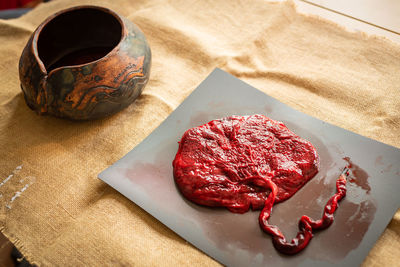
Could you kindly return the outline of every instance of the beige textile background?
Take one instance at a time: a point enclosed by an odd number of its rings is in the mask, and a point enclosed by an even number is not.
[[[332,23],[297,14],[292,3],[271,3],[259,0],[237,1],[177,1],[158,0],[136,1],[122,0],[110,1],[61,0],[43,4],[18,20],[0,21],[0,221],[2,232],[8,236],[31,262],[43,265],[137,265],[142,266],[191,264],[210,266],[217,263],[183,240],[144,211],[98,179],[97,174],[123,156],[148,135],[176,108],[215,67],[219,67],[294,108],[328,122],[393,146],[400,147],[400,45],[380,38],[370,37],[360,33],[350,33]],[[20,54],[33,30],[48,16],[57,11],[77,4],[94,4],[108,7],[132,20],[143,30],[152,48],[153,62],[150,80],[142,96],[133,104],[118,114],[102,120],[78,122],[37,115],[26,106],[19,86],[18,65]],[[400,246],[400,212],[398,212],[364,262],[365,266],[398,265]]]

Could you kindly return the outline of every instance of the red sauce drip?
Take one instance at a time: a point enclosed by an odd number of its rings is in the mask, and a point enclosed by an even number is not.
[[[366,190],[367,194],[369,194],[371,190],[371,188],[368,181],[369,176],[367,172],[358,166],[358,165],[351,161],[352,160],[348,157],[344,157],[343,159],[348,162],[348,166],[352,171],[352,176],[354,176],[354,178],[350,178],[349,182],[354,183],[363,189]]]
[[[272,211],[272,206],[289,198],[293,195],[318,172],[318,166],[319,158],[313,145],[290,131],[283,123],[272,120],[262,115],[235,116],[213,121],[186,131],[180,142],[179,148],[173,163],[175,181],[184,196],[197,204],[214,207],[227,207],[231,212],[242,213],[251,209],[262,209],[259,220],[262,230],[273,236],[273,244],[278,251],[287,254],[294,254],[299,252],[307,246],[313,235],[313,230],[319,230],[329,227],[333,221],[333,214],[337,208],[337,203],[346,195],[346,180],[348,173],[348,168],[342,173],[336,183],[337,193],[331,197],[326,205],[321,220],[314,221],[307,216],[302,216],[299,223],[299,231],[296,237],[292,241],[288,242],[278,227],[267,223]]]
[[[277,191],[277,186],[269,179],[264,179],[265,185],[270,188],[271,192],[265,201],[264,207],[259,216],[259,223],[262,229],[273,237],[272,241],[274,246],[279,252],[290,255],[295,254],[303,250],[309,243],[313,236],[313,230],[322,230],[328,228],[333,223],[334,219],[333,215],[338,206],[338,202],[346,196],[346,179],[350,172],[347,166],[336,181],[336,186],[337,192],[330,198],[325,206],[322,218],[316,221],[305,215],[302,216],[299,222],[299,231],[296,237],[289,242],[277,226],[269,224],[268,220],[271,214]],[[262,177],[257,179],[263,179]]]
[[[301,138],[289,130],[284,124],[261,115],[254,115],[250,116],[234,116],[210,122],[201,126],[190,129],[184,133],[180,142],[179,149],[173,162],[174,172],[174,178],[180,190],[186,198],[198,204],[214,207],[227,207],[231,212],[242,213],[246,212],[251,208],[255,210],[262,209],[270,190],[255,183],[256,179],[249,179],[249,177],[269,177],[277,186],[277,193],[275,199],[275,203],[281,202],[289,198],[293,195],[318,172],[318,164],[319,160],[316,150],[311,143]]]

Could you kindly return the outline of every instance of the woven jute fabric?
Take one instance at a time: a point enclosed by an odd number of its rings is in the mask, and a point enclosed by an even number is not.
[[[218,263],[182,239],[143,210],[97,178],[97,174],[115,162],[142,141],[185,99],[214,68],[219,67],[288,105],[312,116],[362,135],[400,148],[400,45],[382,38],[351,32],[339,26],[316,17],[299,14],[292,2],[274,3],[258,0],[236,1],[214,0],[207,1],[165,0],[146,0],[138,1],[120,0],[108,1],[60,0],[42,4],[21,18],[12,20],[0,20],[0,228],[30,262],[42,265],[132,265],[147,266],[170,265],[193,265],[212,266]],[[18,63],[22,50],[35,28],[48,16],[62,9],[82,4],[89,4],[107,7],[126,17],[140,27],[148,39],[153,55],[151,77],[142,95],[130,106],[117,114],[101,120],[78,122],[38,115],[26,106],[19,82]],[[364,262],[365,266],[398,265],[400,246],[400,213],[398,211]]]

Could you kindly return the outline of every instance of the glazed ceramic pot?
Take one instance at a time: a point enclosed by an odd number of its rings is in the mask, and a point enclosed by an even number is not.
[[[100,118],[117,112],[131,104],[141,93],[149,79],[151,63],[151,51],[144,35],[136,25],[111,10],[102,7],[90,6],[78,6],[58,12],[45,20],[33,33],[22,53],[19,64],[19,71],[21,86],[27,105],[40,114],[50,114],[55,116],[78,120]]]

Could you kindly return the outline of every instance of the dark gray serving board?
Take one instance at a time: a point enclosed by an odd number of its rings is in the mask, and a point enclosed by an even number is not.
[[[400,150],[329,124],[295,110],[221,70],[216,68],[170,116],[139,145],[110,167],[98,175],[103,180],[185,239],[218,261],[229,266],[281,266],[329,266],[339,264],[343,266],[355,266],[362,262],[389,222],[400,204]],[[329,229],[316,233],[309,246],[301,253],[294,256],[287,256],[280,254],[273,248],[270,236],[262,232],[257,221],[259,211],[251,211],[244,214],[235,214],[223,209],[215,209],[198,206],[184,199],[177,189],[173,180],[172,163],[178,148],[178,142],[183,133],[189,128],[204,124],[211,120],[232,115],[249,115],[252,114],[263,114],[273,119],[284,122],[292,131],[313,143],[320,156],[320,172],[289,200],[274,206],[270,222],[278,225],[290,239],[296,235],[298,219],[305,213],[315,219],[320,218],[325,203],[335,191],[335,182],[342,169],[346,164],[345,157],[350,159],[354,167],[351,175],[346,198],[341,202],[334,223]]]

